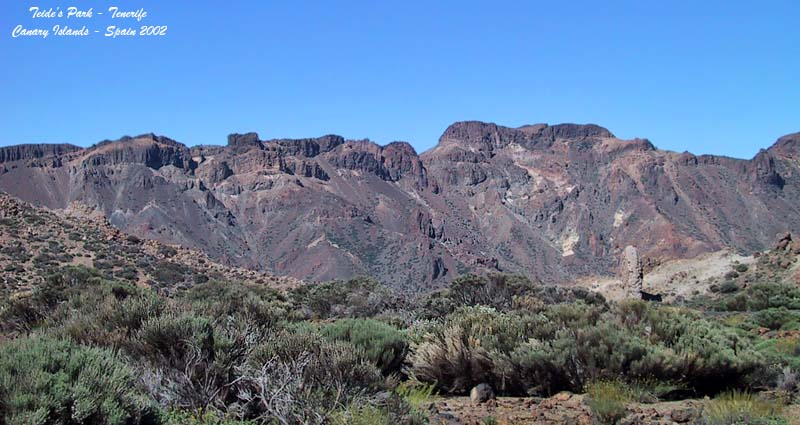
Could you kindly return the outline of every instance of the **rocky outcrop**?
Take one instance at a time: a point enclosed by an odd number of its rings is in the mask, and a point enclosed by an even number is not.
[[[782,176],[778,173],[776,165],[775,159],[769,152],[761,150],[749,164],[748,171],[752,180],[757,183],[761,183],[763,186],[772,187],[782,190],[786,182]]]
[[[404,177],[408,177],[419,187],[427,186],[427,177],[425,169],[413,148],[406,142],[394,142],[384,147],[379,146],[369,141],[359,141],[346,143],[342,149],[338,149],[324,156],[336,168],[359,171],[373,174],[386,181],[396,182]]]
[[[196,165],[191,158],[189,151],[185,146],[165,137],[150,134],[134,137],[124,137],[116,141],[104,141],[87,150],[81,161],[84,168],[125,164],[139,164],[153,169],[157,169],[169,165],[188,170],[193,169]]]
[[[639,256],[638,250],[632,246],[627,246],[624,250],[622,254],[620,269],[622,281],[627,293],[627,298],[638,299],[642,299],[643,283],[644,278],[642,262]]]
[[[242,134],[235,133],[228,135],[228,147],[238,150],[245,150],[251,148],[261,148],[262,146],[257,133],[253,132]]]
[[[22,145],[17,145],[4,147],[0,147],[0,163],[18,161],[48,157],[56,157],[81,150],[83,148],[69,144],[24,144]]]

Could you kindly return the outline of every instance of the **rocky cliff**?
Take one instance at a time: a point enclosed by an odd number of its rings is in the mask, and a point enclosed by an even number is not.
[[[311,280],[373,275],[394,286],[413,290],[440,285],[459,273],[490,270],[525,273],[551,283],[596,274],[614,275],[620,253],[628,245],[637,247],[646,268],[667,260],[728,248],[746,253],[766,248],[778,232],[800,230],[800,195],[797,183],[800,166],[800,134],[785,136],[750,160],[662,151],[644,139],[622,140],[597,125],[534,125],[512,128],[477,121],[451,124],[435,147],[419,156],[408,143],[396,142],[384,146],[330,135],[317,138],[263,140],[255,133],[230,135],[226,146],[186,146],[168,138],[151,134],[103,142],[85,149],[69,145],[31,145],[0,148],[0,189],[23,199],[61,210],[77,202],[105,215],[114,225],[130,233],[201,250],[225,263]]]

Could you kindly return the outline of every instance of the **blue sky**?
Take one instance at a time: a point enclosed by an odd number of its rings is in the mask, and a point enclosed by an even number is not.
[[[0,145],[33,142],[69,142],[86,146],[103,139],[150,132],[167,135],[187,144],[224,144],[228,132],[258,131],[262,138],[318,136],[332,132],[350,138],[369,138],[383,144],[396,140],[410,141],[419,152],[432,147],[450,122],[476,119],[511,126],[542,122],[600,123],[622,138],[646,137],[662,148],[749,158],[783,134],[800,131],[800,1],[670,1],[562,2],[380,1],[312,2],[290,1],[180,1],[146,0],[64,2],[0,0],[0,94]],[[96,16],[91,21],[61,21],[71,26],[105,30],[106,26],[168,25],[167,37],[157,38],[15,39],[10,36],[15,25],[51,27],[55,22],[32,20],[26,9],[34,3],[42,8],[73,5],[103,11],[113,4],[131,10],[144,7],[149,16],[140,23]]]

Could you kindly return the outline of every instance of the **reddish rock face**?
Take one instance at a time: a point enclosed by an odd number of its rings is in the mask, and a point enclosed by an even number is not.
[[[354,141],[331,135],[317,138],[262,140],[254,133],[229,135],[227,146],[187,146],[161,136],[146,135],[103,143],[84,149],[68,145],[27,145],[0,148],[0,189],[23,199],[59,209],[77,201],[105,214],[115,226],[137,235],[200,249],[219,261],[309,280],[323,280],[369,274],[397,287],[415,290],[441,285],[463,272],[491,270],[527,274],[553,284],[590,274],[613,275],[623,248],[634,244],[646,265],[729,247],[746,253],[770,247],[777,232],[800,229],[798,182],[800,135],[786,136],[751,160],[660,151],[645,139],[621,140],[599,125],[535,125],[513,128],[478,122],[461,122],[447,128],[437,146],[419,156],[408,143],[396,142],[383,147],[368,141]]]

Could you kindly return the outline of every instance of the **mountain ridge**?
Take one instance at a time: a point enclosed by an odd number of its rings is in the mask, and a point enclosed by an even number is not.
[[[204,145],[191,147],[164,136],[149,134],[102,142],[87,148],[0,148],[0,189],[30,201],[60,210],[77,201],[96,209],[124,231],[201,250],[221,262],[309,280],[324,280],[370,274],[392,285],[412,290],[443,285],[454,275],[472,271],[523,272],[547,282],[565,282],[579,277],[613,274],[618,253],[626,245],[638,245],[650,265],[729,247],[744,254],[766,248],[778,232],[800,228],[800,195],[797,191],[799,133],[787,134],[749,160],[659,150],[647,139],[623,140],[596,124],[535,124],[514,128],[476,121],[461,121],[448,126],[436,146],[419,154],[408,142],[393,142],[383,146],[368,140],[349,140],[333,134],[314,138],[261,140],[257,133],[231,133],[226,146]]]

